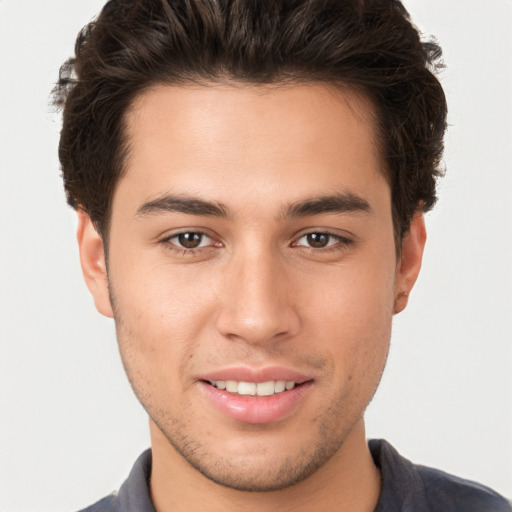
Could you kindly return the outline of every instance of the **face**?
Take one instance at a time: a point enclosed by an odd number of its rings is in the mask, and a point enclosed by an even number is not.
[[[115,318],[121,356],[133,389],[151,418],[152,436],[164,439],[167,449],[217,483],[238,489],[265,490],[284,488],[305,478],[330,461],[351,438],[380,379],[387,356],[393,312],[401,308],[396,299],[412,287],[421,259],[421,240],[397,262],[393,231],[390,190],[376,149],[370,102],[355,94],[321,85],[269,87],[215,85],[199,87],[159,86],[141,94],[126,118],[130,149],[125,173],[114,193],[110,232],[107,289],[98,238],[84,215],[79,232],[84,271],[99,310]]]

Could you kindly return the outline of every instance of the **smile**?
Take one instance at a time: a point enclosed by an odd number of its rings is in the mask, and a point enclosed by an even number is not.
[[[282,380],[262,382],[249,382],[230,380],[216,380],[214,381],[207,381],[214,387],[221,390],[225,390],[230,393],[241,395],[260,396],[269,396],[286,391],[291,390],[295,387],[296,383],[293,381],[286,381]]]

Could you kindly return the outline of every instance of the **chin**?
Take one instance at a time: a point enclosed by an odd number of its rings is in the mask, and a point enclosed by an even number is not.
[[[193,441],[182,434],[186,429],[173,429],[173,435],[160,427],[159,428],[171,446],[188,464],[212,482],[224,487],[245,492],[266,492],[283,490],[304,481],[330,460],[339,450],[346,436],[338,432],[337,436],[324,435],[327,425],[319,424],[315,436],[307,436],[304,440],[298,439],[295,446],[290,446],[289,439],[294,434],[282,432],[274,440],[269,432],[250,432],[221,446],[222,439],[198,440],[197,436]],[[288,437],[288,442],[283,442],[282,435]]]

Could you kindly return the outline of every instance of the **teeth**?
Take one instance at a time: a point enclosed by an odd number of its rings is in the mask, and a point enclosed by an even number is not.
[[[276,391],[276,387],[274,382],[272,381],[268,381],[270,382],[258,383],[256,386],[256,394],[259,396],[269,396],[273,395]]]
[[[285,391],[286,387],[286,385],[285,381],[277,381],[275,384],[275,392],[278,393]],[[292,383],[293,385],[295,384],[293,383]]]
[[[210,381],[210,384],[216,388],[240,395],[261,396],[270,396],[276,393],[280,393],[294,388],[296,384],[292,381],[271,381],[260,383],[241,382],[230,380],[224,381],[221,380],[217,381]]]
[[[256,393],[256,389],[257,387],[255,383],[239,382],[238,385],[238,394],[241,395],[250,395],[254,396]]]
[[[226,390],[229,392],[233,393],[237,393],[238,391],[238,383],[235,381],[228,380],[227,382],[226,380]]]

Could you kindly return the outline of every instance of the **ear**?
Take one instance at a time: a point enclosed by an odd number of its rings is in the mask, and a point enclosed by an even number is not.
[[[424,221],[424,217],[422,213],[416,213],[411,222],[409,230],[402,240],[401,253],[397,266],[397,270],[395,284],[395,296],[394,313],[397,314],[404,310],[407,305],[409,295],[417,279],[421,266],[426,238],[426,231]]]
[[[88,214],[81,210],[78,210],[78,221],[77,238],[83,275],[88,288],[92,295],[98,311],[105,316],[113,318],[113,312],[110,300],[108,285],[107,271],[103,243],[102,238],[96,230]]]

